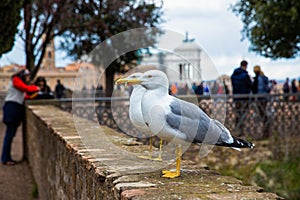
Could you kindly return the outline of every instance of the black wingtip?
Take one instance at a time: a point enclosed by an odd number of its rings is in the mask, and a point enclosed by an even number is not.
[[[239,138],[233,137],[233,143],[226,143],[216,144],[219,146],[233,147],[236,148],[249,148],[253,149],[255,146],[256,145],[252,143],[245,140]]]
[[[233,137],[234,141],[233,145],[235,146],[233,147],[244,148],[249,148],[253,149],[255,146],[256,145],[252,143],[242,139]]]

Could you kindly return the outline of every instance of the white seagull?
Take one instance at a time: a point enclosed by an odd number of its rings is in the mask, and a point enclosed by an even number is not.
[[[150,139],[149,143],[150,147],[149,151],[149,155],[145,157],[146,156],[139,156],[142,158],[160,161],[162,161],[161,155],[162,145],[162,140],[160,140],[159,154],[157,158],[152,159],[152,141],[153,135],[150,130],[148,126],[146,124],[143,117],[141,105],[142,98],[144,94],[146,91],[146,89],[140,85],[135,85],[134,83],[132,92],[130,96],[129,103],[129,116],[130,120],[135,127],[139,130],[150,135]],[[115,84],[123,84],[123,83],[127,84],[128,81],[133,80],[140,78],[143,74],[138,72],[130,75],[126,78],[118,79]]]
[[[162,72],[158,70],[151,70],[146,72],[139,78],[128,80],[128,83],[141,85],[146,89],[141,102],[142,113],[144,121],[152,133],[164,140],[177,144],[176,153],[176,171],[162,171],[163,177],[172,178],[180,176],[180,165],[182,153],[181,145],[187,142],[199,144],[201,143],[236,148],[253,148],[255,145],[249,142],[232,136],[227,128],[218,121],[214,119],[212,119],[197,106],[196,105],[179,99],[168,94],[168,90],[169,82],[167,76]]]

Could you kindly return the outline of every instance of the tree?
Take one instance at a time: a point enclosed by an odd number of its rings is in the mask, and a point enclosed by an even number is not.
[[[152,1],[142,0],[87,0],[83,1],[79,0],[35,0],[24,5],[24,31],[20,32],[25,43],[26,59],[26,66],[32,73],[32,78],[35,76],[42,62],[47,45],[54,37],[62,35],[61,48],[67,51],[68,55],[74,59],[77,59],[86,54],[93,49],[100,43],[114,35],[132,28],[147,27],[155,26],[161,22],[160,17],[162,13],[160,7]],[[106,70],[106,86],[107,96],[111,95],[113,82],[112,78],[114,73],[121,70],[121,64],[130,62],[130,61],[139,57],[135,50],[122,56],[112,63],[112,67]],[[101,62],[100,58],[97,62]]]
[[[35,77],[41,65],[47,46],[51,40],[55,37],[60,35],[70,27],[67,26],[71,23],[67,23],[68,19],[75,17],[72,13],[68,12],[70,8],[74,6],[73,0],[29,0],[25,1],[23,10],[24,28],[20,31],[20,35],[23,40],[25,44],[26,64],[26,68],[31,71],[31,80]]]
[[[261,55],[266,57],[275,59],[280,58],[294,58],[298,56],[300,51],[300,1],[296,0],[241,0],[232,6],[232,11],[241,17],[241,19],[244,25],[242,30],[243,40],[246,36],[250,40],[251,44],[250,50],[257,52]]]
[[[83,27],[79,29],[70,28],[62,35],[65,39],[61,44],[61,48],[67,50],[69,56],[77,59],[93,50],[98,44],[121,32],[126,31],[130,29],[144,27],[154,27],[162,22],[161,15],[162,15],[161,6],[153,1],[141,0],[116,0],[106,1],[90,0],[88,1],[78,2],[77,6],[71,11],[78,14],[71,23],[77,27],[81,24]],[[113,85],[113,76],[115,72],[119,72],[123,70],[123,65],[139,58],[138,50],[129,52],[124,55],[120,55],[118,59],[114,60],[106,70],[106,96],[111,96]],[[119,55],[118,48],[114,48],[119,44],[111,44],[108,40],[107,46],[111,54]],[[148,34],[148,38],[140,38],[139,42],[151,43],[151,41],[155,40],[156,33]],[[99,51],[97,56],[92,57],[93,63],[102,64],[105,62],[105,56],[99,56]],[[124,38],[122,43],[127,46],[134,45],[128,38]]]
[[[19,23],[21,20],[20,12],[23,4],[22,0],[17,1],[13,0],[2,0],[0,6],[0,25],[1,23],[0,30],[0,57],[5,53],[9,52],[12,48],[15,40],[15,36],[18,30],[17,27]]]

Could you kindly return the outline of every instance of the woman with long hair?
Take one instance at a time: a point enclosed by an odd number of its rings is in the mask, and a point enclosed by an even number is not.
[[[53,99],[54,97],[54,96],[49,86],[48,85],[46,80],[45,77],[41,76],[39,76],[38,78],[37,76],[35,83],[33,84],[37,86],[41,89],[40,90],[39,92],[34,94],[35,95],[31,95],[32,99]]]

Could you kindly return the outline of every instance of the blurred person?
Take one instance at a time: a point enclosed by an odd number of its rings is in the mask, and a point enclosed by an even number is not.
[[[202,94],[206,95],[209,95],[210,91],[209,85],[206,83],[204,87],[204,93]]]
[[[240,62],[240,67],[236,68],[231,76],[231,80],[232,84],[233,94],[250,94],[252,90],[252,82],[250,77],[247,71],[248,61],[244,60]],[[247,110],[249,102],[249,97],[242,97],[237,98],[234,98],[236,113],[236,128],[240,123],[240,130],[242,135],[243,127],[243,123],[239,120],[241,120],[244,114],[245,110]]]
[[[195,94],[198,95],[203,95],[204,93],[204,85],[203,81],[201,82],[200,82],[198,86],[196,86],[195,90]]]
[[[255,74],[253,85],[253,90],[252,88],[253,94],[269,94],[270,92],[269,81],[268,77],[264,74],[259,65],[255,65],[257,66],[254,66],[253,70]],[[269,129],[267,111],[267,98],[265,97],[259,97],[257,102],[256,100],[256,102],[257,108],[258,106],[259,116],[262,118],[264,126],[263,135],[265,138],[269,136]]]
[[[270,89],[271,89],[270,93],[273,94],[279,94],[279,91],[277,87],[277,81],[276,80],[272,80],[270,81],[271,83]]]
[[[199,84],[200,85],[196,85],[195,83],[194,91],[197,97],[199,103],[201,99],[201,97],[204,93],[204,84],[202,80]]]
[[[218,89],[217,94],[225,94],[226,89],[225,91],[225,85],[224,85],[220,83],[218,83]]]
[[[196,95],[196,90],[197,86],[195,82],[193,82],[192,85],[192,90]]]
[[[178,92],[177,94],[180,95],[187,95],[188,89],[188,88],[187,84],[183,83],[181,83],[180,85],[179,83]]]
[[[178,92],[178,87],[177,83],[173,83],[173,85],[172,83],[170,87],[172,94],[176,96]]]
[[[32,85],[26,85],[30,80],[30,72],[26,69],[24,69],[12,75],[9,85],[3,108],[3,121],[6,126],[6,131],[3,143],[1,160],[2,164],[7,165],[14,165],[15,163],[11,156],[11,146],[18,127],[21,123],[23,119],[24,115],[24,105],[23,105],[26,93],[33,93],[39,91],[39,87]]]
[[[288,95],[290,93],[289,78],[286,78],[286,80],[283,86],[283,93],[286,94],[284,97],[286,101],[287,100],[288,100],[289,95],[288,97],[287,93]]]
[[[37,78],[34,84],[34,85],[38,86],[40,89],[40,91],[35,94],[37,95],[33,96],[32,94],[33,99],[53,99],[54,97],[54,96],[50,88],[47,84],[47,82],[45,78],[46,77],[41,76],[37,77]]]
[[[65,89],[64,85],[62,84],[61,83],[60,78],[59,80],[58,78],[57,83],[55,87],[55,92],[56,98],[60,99],[60,98],[64,97]]]
[[[241,60],[240,67],[238,68],[236,68],[231,76],[232,86],[233,90],[233,94],[250,94],[252,90],[252,82],[250,77],[247,71],[248,62],[244,60],[242,62]],[[249,98],[238,98],[240,99],[235,99],[238,100],[246,100]]]
[[[256,65],[253,70],[255,74],[253,85],[253,90],[252,88],[253,94],[266,94],[270,93],[269,80],[267,76],[265,76],[265,75],[261,69],[262,68],[258,65]]]
[[[219,86],[217,82],[218,81],[214,81],[212,84],[211,90],[211,94],[218,94]]]
[[[98,84],[96,88],[96,97],[100,97],[104,96],[103,86],[100,84]]]
[[[225,81],[223,81],[224,91],[225,89],[225,93],[227,96],[230,92],[228,86]]]
[[[296,84],[296,79],[293,79],[291,83],[291,91],[293,94],[297,93],[298,91]],[[294,95],[292,97],[293,102],[294,101],[296,100],[296,96]]]
[[[98,84],[96,90],[102,91],[103,90],[103,86],[100,84]]]

